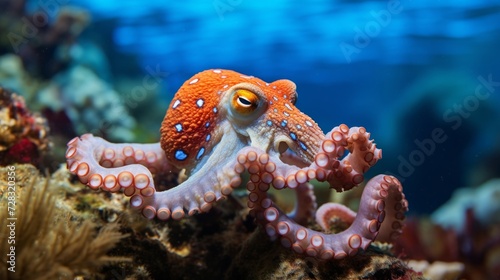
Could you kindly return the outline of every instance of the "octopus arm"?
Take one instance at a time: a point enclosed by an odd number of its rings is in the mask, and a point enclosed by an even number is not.
[[[201,212],[206,212],[210,210],[213,203],[231,194],[234,188],[240,186],[241,182],[240,174],[245,170],[234,161],[234,156],[245,144],[237,140],[234,130],[226,130],[222,136],[219,143],[215,145],[212,151],[207,157],[200,167],[195,169],[188,179],[174,188],[161,192],[154,193],[154,203],[143,208],[143,213],[147,218],[152,218],[156,215],[160,219],[180,219],[184,217],[186,212],[189,216]]]
[[[290,216],[282,212],[268,196],[267,191],[271,185],[278,189],[288,187],[297,190],[297,194],[307,194],[306,184],[312,179],[329,182],[332,188],[340,190],[354,187],[363,181],[363,175],[380,157],[380,150],[376,149],[365,129],[356,127],[350,129],[344,124],[329,132],[323,141],[314,161],[310,166],[303,168],[289,165],[255,147],[248,147],[240,151],[237,161],[243,164],[250,174],[251,181],[246,185],[249,192],[249,207],[270,237],[274,239],[280,238],[281,244],[297,252],[323,259],[339,259],[355,254],[361,249],[366,249],[375,238],[385,241],[391,240],[400,235],[408,205],[400,183],[394,176],[378,175],[367,183],[362,195],[358,214],[345,207],[338,207],[334,204],[327,204],[319,208],[317,215],[318,223],[324,227],[333,214],[339,216],[350,225],[346,230],[336,234],[328,234],[312,230],[301,225],[299,216]],[[303,207],[298,203],[298,212],[305,214],[310,204],[302,202]]]
[[[361,249],[366,249],[379,233],[384,235],[387,240],[393,239],[401,234],[404,213],[407,209],[407,202],[401,194],[401,186],[397,180],[385,175],[380,175],[369,181],[362,195],[360,209],[353,222],[348,229],[336,234],[328,234],[310,229],[298,224],[280,210],[274,203],[270,203],[267,208],[262,208],[258,210],[261,214],[260,218],[268,235],[274,238],[279,238],[283,246],[292,248],[296,252],[305,254],[323,259],[339,259],[355,254]],[[382,222],[386,225],[383,230],[381,226]],[[328,215],[320,217],[325,220]]]
[[[68,170],[77,175],[80,181],[93,189],[101,189],[112,192],[116,192],[121,190],[128,196],[132,196],[138,194],[145,196],[151,196],[155,191],[153,178],[152,174],[160,172],[173,172],[177,173],[179,170],[168,163],[166,159],[163,151],[158,143],[152,144],[115,144],[89,134],[85,134],[80,137],[76,137],[69,142],[66,154]]]

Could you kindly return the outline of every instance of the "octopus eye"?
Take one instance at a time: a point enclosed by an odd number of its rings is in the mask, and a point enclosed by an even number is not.
[[[236,112],[240,113],[245,115],[254,112],[257,108],[259,104],[259,96],[253,92],[245,89],[238,89],[234,94],[232,100],[232,106]]]

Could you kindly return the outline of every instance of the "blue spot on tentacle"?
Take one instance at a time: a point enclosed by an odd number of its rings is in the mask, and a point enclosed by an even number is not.
[[[179,149],[175,153],[175,158],[180,161],[181,161],[185,160],[188,156],[184,151]]]
[[[297,140],[297,137],[295,133],[291,132],[290,134],[290,138],[291,136],[292,140],[296,141],[294,140]]]
[[[287,120],[283,120],[281,123],[281,126],[284,127],[287,125]]]
[[[269,126],[272,126],[272,122],[273,121],[269,120],[265,123]]]
[[[211,135],[209,134],[207,134],[205,141],[207,142],[211,139]]]

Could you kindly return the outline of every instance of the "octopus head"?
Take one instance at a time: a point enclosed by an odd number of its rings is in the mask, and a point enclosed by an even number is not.
[[[229,146],[238,141],[241,145],[236,146],[255,146],[267,152],[282,153],[290,148],[306,163],[312,162],[324,135],[318,125],[309,117],[296,108],[297,94],[295,84],[288,80],[279,80],[272,83],[267,83],[255,77],[243,75],[233,71],[216,69],[217,70],[207,70],[197,74],[183,84],[174,97],[162,124],[161,133],[161,144],[170,162],[181,168],[188,168],[196,166],[219,142]]]

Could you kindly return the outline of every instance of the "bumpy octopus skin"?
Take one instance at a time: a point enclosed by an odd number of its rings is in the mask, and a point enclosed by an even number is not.
[[[187,215],[209,211],[215,202],[227,196],[242,183],[242,173],[248,172],[250,178],[246,185],[248,192],[248,205],[256,219],[271,238],[280,240],[283,246],[292,248],[296,252],[323,259],[339,259],[367,248],[374,239],[389,241],[400,235],[408,205],[399,182],[394,176],[379,175],[367,182],[362,195],[358,214],[342,205],[331,203],[324,204],[316,212],[316,203],[310,180],[326,181],[337,191],[349,190],[364,181],[363,174],[381,158],[381,150],[377,149],[364,127],[348,127],[344,124],[334,128],[325,135],[314,121],[295,107],[297,96],[295,84],[288,80],[280,80],[270,83],[229,70],[214,69],[201,72],[186,81],[173,98],[162,124],[160,144],[115,144],[89,134],[74,138],[68,144],[66,155],[69,170],[90,188],[113,192],[122,191],[130,197],[130,204],[149,219],[180,219]],[[267,191],[271,188],[279,189],[288,188],[296,190],[297,200],[294,211],[285,214],[268,196]],[[156,191],[153,174],[178,173],[184,169],[188,178],[170,190]],[[337,218],[351,226],[337,234],[327,234],[332,218]],[[313,231],[306,226],[315,213],[317,222],[326,232]]]

